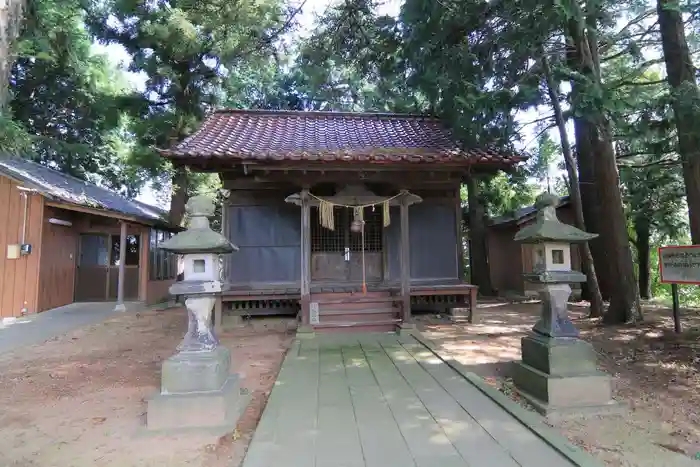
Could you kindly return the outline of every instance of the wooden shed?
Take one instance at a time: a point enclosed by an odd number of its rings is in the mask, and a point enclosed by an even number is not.
[[[0,162],[0,244],[2,251],[0,258],[0,318],[9,318],[42,311],[79,301],[118,301],[121,268],[122,300],[155,303],[168,295],[168,288],[178,273],[177,258],[157,249],[157,244],[170,236],[176,229],[167,223],[165,212],[149,205],[126,199],[113,192],[35,163],[17,157],[1,157]]]
[[[507,215],[492,218],[487,227],[487,241],[489,269],[492,286],[499,295],[514,294],[529,296],[536,295],[533,285],[523,280],[523,273],[532,272],[532,244],[517,244],[513,239],[515,235],[521,228],[534,222],[536,214],[535,206],[528,206]],[[568,196],[560,198],[557,210],[557,216],[561,222],[572,225],[575,223],[574,212]],[[581,271],[581,264],[578,246],[572,246],[572,269]],[[580,285],[576,285],[572,288],[580,288]]]
[[[438,119],[417,115],[333,112],[221,110],[210,115],[195,134],[162,153],[175,164],[189,166],[192,170],[218,172],[229,194],[223,206],[223,233],[241,249],[225,258],[224,269],[225,288],[220,301],[235,312],[257,309],[289,307],[298,309],[301,322],[318,331],[366,330],[389,331],[410,320],[411,307],[452,308],[474,303],[476,288],[463,282],[460,194],[459,187],[468,172],[506,170],[524,158],[496,148],[462,148]]]

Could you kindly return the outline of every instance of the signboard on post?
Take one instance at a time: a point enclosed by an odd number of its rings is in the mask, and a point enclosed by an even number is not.
[[[700,245],[686,245],[682,246],[670,246],[660,247],[658,251],[659,261],[660,282],[664,283],[679,284],[700,284]]]
[[[679,306],[678,284],[700,284],[700,245],[684,245],[682,246],[672,246],[660,247],[658,251],[659,261],[659,277],[661,283],[671,283],[674,326],[675,333],[681,333]]]

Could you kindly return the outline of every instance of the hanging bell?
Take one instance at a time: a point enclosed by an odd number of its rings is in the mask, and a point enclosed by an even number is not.
[[[358,233],[362,231],[364,222],[358,219],[354,219],[351,224],[350,229],[353,232]]]

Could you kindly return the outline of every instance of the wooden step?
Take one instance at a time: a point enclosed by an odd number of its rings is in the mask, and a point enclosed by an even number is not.
[[[328,304],[319,304],[319,312],[322,313],[326,311],[333,311],[353,313],[361,312],[364,310],[383,310],[386,312],[390,312],[398,310],[400,308],[394,306],[390,303],[378,303],[374,302],[372,303],[350,303]]]
[[[355,314],[361,315],[380,314],[395,314],[399,312],[399,310],[394,308],[363,308],[354,310],[341,309],[333,308],[329,309],[320,310],[319,315],[322,316],[327,316]]]
[[[321,324],[328,322],[348,323],[365,322],[374,322],[391,321],[398,318],[397,314],[393,312],[384,312],[374,313],[354,312],[356,313],[329,314],[321,313],[319,319]]]
[[[321,333],[340,332],[394,332],[401,321],[400,319],[390,319],[392,320],[374,321],[366,321],[344,322],[335,321],[325,322],[315,325],[313,325],[314,330]]]
[[[329,292],[311,293],[310,297],[312,301],[317,301],[336,300],[347,299],[370,298],[383,298],[392,296],[389,292],[379,292],[375,291],[373,292],[369,291],[364,294],[360,291],[358,292],[343,292],[333,293]]]
[[[400,301],[400,300],[390,297],[374,297],[352,298],[331,299],[327,299],[321,300],[315,299],[312,295],[311,302],[317,302],[320,306],[325,305],[352,304],[362,304],[381,303],[385,303],[389,304]]]

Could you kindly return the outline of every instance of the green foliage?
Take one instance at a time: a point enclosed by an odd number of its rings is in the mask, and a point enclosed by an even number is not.
[[[5,154],[22,153],[31,149],[31,140],[29,135],[21,125],[8,116],[0,115],[0,153]]]
[[[143,2],[134,0],[93,0],[88,7],[87,24],[98,39],[104,42],[120,44],[132,55],[131,71],[144,73],[147,78],[144,91],[121,102],[134,116],[132,129],[139,143],[131,154],[130,163],[147,171],[156,180],[155,187],[164,186],[174,175],[172,168],[153,148],[168,148],[197,129],[205,114],[224,102],[238,101],[246,106],[252,96],[236,96],[244,87],[226,89],[226,83],[236,83],[243,70],[255,70],[269,66],[269,57],[276,54],[280,36],[294,25],[294,11],[287,12],[281,0],[220,0]],[[201,180],[188,175],[187,186],[179,187],[172,182],[173,190],[184,189],[190,192]],[[184,206],[170,207],[173,212],[184,212]],[[179,203],[184,203],[187,197],[177,197]],[[170,219],[178,223],[177,215]]]
[[[91,52],[91,39],[82,22],[83,14],[79,0],[69,0],[58,3],[54,0],[35,0],[31,5],[17,45],[18,56],[11,70],[12,98],[10,105],[14,121],[7,125],[15,130],[4,134],[9,146],[14,146],[14,151],[32,159],[78,177],[101,183],[124,193],[134,195],[142,182],[134,171],[124,165],[129,156],[131,136],[127,130],[128,120],[118,105],[119,99],[128,91],[123,76],[106,58]],[[27,132],[17,132],[21,127]]]
[[[167,147],[196,129],[203,116],[221,102],[224,81],[229,72],[242,64],[249,65],[257,60],[265,60],[274,49],[275,43],[283,27],[284,11],[281,2],[276,0],[245,1],[211,0],[192,2],[142,2],[130,0],[95,1],[89,9],[88,24],[100,40],[121,45],[134,57],[130,70],[145,73],[147,78],[145,91],[131,102],[133,109],[139,112],[140,124],[135,128],[143,146]],[[157,157],[148,164],[144,159],[148,154],[138,154],[140,163],[151,169],[161,170]]]

